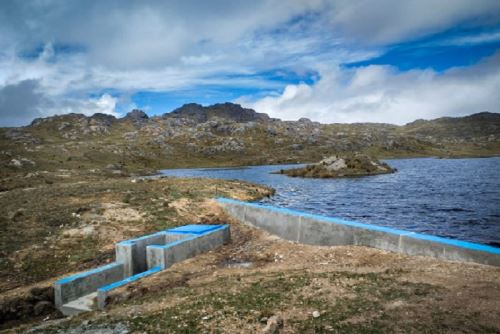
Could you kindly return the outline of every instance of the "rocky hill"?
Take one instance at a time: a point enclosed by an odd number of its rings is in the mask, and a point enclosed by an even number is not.
[[[232,220],[211,200],[218,196],[247,200],[255,200],[273,194],[273,189],[236,180],[159,178],[155,179],[127,178],[122,176],[147,173],[163,167],[210,166],[318,161],[334,154],[348,156],[357,151],[381,157],[491,155],[500,153],[500,114],[483,113],[461,118],[446,118],[430,121],[417,121],[404,126],[385,124],[322,124],[303,119],[294,122],[278,120],[234,104],[220,104],[207,107],[189,104],[165,115],[150,117],[141,110],[134,110],[121,118],[100,114],[90,116],[71,114],[34,120],[28,127],[0,128],[0,331],[16,333],[67,333],[262,332],[280,318],[283,332],[368,332],[443,331],[442,318],[454,328],[470,332],[493,332],[499,327],[498,314],[499,286],[483,282],[498,282],[498,269],[406,256],[356,246],[318,247],[285,242]],[[197,257],[177,267],[134,283],[104,311],[63,319],[54,308],[51,283],[70,274],[109,263],[114,257],[114,243],[180,225],[197,224],[231,224],[231,244]],[[342,159],[327,159],[324,163],[332,170],[341,171],[346,164],[355,169],[376,169],[372,164]],[[480,298],[483,304],[463,302]],[[423,275],[424,268],[440,268]]]
[[[169,113],[159,116],[150,117],[141,110],[133,110],[121,119],[99,113],[89,117],[79,114],[69,114],[34,120],[28,127],[0,128],[0,162],[2,176],[21,171],[69,169],[74,170],[91,170],[97,173],[115,173],[142,172],[163,167],[210,166],[253,164],[271,164],[316,161],[336,153],[362,152],[379,157],[432,156],[446,157],[496,155],[500,154],[500,114],[485,112],[461,118],[442,118],[428,121],[420,120],[402,126],[368,123],[342,124],[322,124],[303,118],[297,121],[282,121],[232,103],[224,103],[205,107],[198,104],[187,104]]]

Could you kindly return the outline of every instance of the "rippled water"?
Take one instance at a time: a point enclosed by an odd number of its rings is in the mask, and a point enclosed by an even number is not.
[[[436,159],[432,158],[385,160],[392,166],[398,169],[398,173],[393,174],[356,178],[332,179],[314,179],[292,178],[284,175],[270,174],[270,172],[297,165],[259,166],[239,168],[162,170],[165,175],[185,177],[202,177],[244,180],[267,185],[276,189],[276,195],[261,202],[318,214],[340,217],[367,223],[397,228],[447,237],[500,246],[500,157],[479,159]]]

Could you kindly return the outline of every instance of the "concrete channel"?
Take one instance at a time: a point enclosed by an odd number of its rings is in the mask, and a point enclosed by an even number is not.
[[[352,221],[337,218],[318,215],[282,208],[254,203],[245,202],[224,198],[220,198],[216,200],[229,215],[246,224],[259,228],[287,240],[305,244],[324,246],[349,245],[365,246],[410,255],[435,257],[444,260],[470,262],[500,267],[500,248],[458,240],[445,238]]]
[[[56,306],[64,315],[71,315],[95,309],[101,309],[105,308],[109,294],[114,290],[125,285],[161,271],[176,263],[216,248],[230,241],[230,230],[229,225],[187,225],[120,242],[115,245],[116,255],[116,261],[98,268],[83,272],[58,280],[54,284]]]

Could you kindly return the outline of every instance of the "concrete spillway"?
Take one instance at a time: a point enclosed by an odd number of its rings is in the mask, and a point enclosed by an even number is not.
[[[116,261],[101,267],[73,275],[54,282],[56,307],[65,315],[70,315],[92,310],[97,308],[102,309],[106,306],[107,299],[110,292],[127,284],[156,273],[169,267],[175,263],[208,251],[229,242],[230,238],[230,232],[229,225],[186,225],[133,239],[128,240],[117,243],[115,247],[116,253]]]
[[[284,239],[306,244],[326,246],[345,245],[355,245],[372,247],[384,250],[413,255],[429,256],[445,260],[471,262],[496,266],[500,266],[500,248],[452,239],[443,238],[434,236],[345,220],[338,218],[315,215],[288,209],[253,203],[243,202],[219,197],[218,202],[228,214],[242,222],[267,231]]]

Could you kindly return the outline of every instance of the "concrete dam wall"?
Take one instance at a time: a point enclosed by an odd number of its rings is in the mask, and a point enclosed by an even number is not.
[[[218,202],[227,213],[236,219],[246,224],[259,228],[287,240],[306,244],[323,246],[352,245],[365,246],[410,255],[429,256],[445,260],[468,262],[490,265],[500,267],[500,248],[458,240],[439,237],[385,227],[344,220],[339,218],[316,215],[278,207],[245,202],[224,198],[217,198]]]

